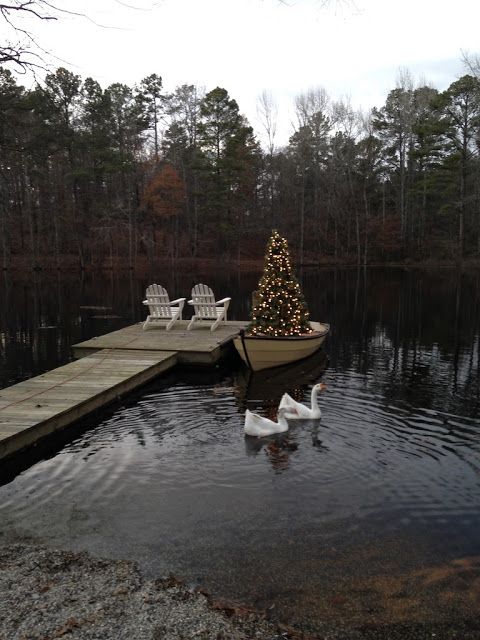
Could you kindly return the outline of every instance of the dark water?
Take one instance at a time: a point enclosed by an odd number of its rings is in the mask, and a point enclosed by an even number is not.
[[[476,615],[480,601],[480,376],[480,274],[448,271],[327,270],[303,273],[303,287],[313,318],[332,323],[332,330],[322,354],[288,369],[250,376],[235,360],[214,371],[177,370],[149,385],[119,405],[84,424],[74,440],[0,486],[0,541],[28,536],[56,546],[91,550],[94,554],[136,559],[149,576],[172,572],[225,597],[262,608],[274,605],[277,617],[320,632],[324,624],[361,625],[465,619]],[[0,381],[5,386],[69,360],[69,344],[141,320],[144,314],[140,303],[147,279],[127,274],[115,277],[73,278],[3,281],[1,293]],[[245,439],[242,430],[246,405],[270,416],[284,390],[308,402],[310,389],[321,378],[329,387],[321,396],[322,420],[293,422],[287,435],[264,440]],[[232,318],[245,318],[257,274],[224,273],[197,276],[212,285],[219,296],[233,295]],[[168,285],[173,296],[187,295],[195,276],[154,278]]]

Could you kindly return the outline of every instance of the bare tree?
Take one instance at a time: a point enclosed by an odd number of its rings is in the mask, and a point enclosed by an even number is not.
[[[333,129],[344,133],[349,137],[356,139],[360,133],[362,125],[362,114],[354,110],[351,104],[350,98],[346,97],[332,102],[329,111],[329,116]]]
[[[277,105],[270,91],[263,90],[257,100],[257,111],[259,120],[266,135],[267,143],[267,153],[265,159],[265,166],[267,193],[270,212],[270,221],[272,228],[277,227],[277,220],[275,206],[275,176],[274,163],[275,141],[277,126],[277,118],[278,112]]]
[[[53,54],[42,46],[30,28],[31,18],[38,25],[38,21],[53,22],[64,16],[76,16],[87,20],[97,26],[103,28],[118,28],[100,24],[84,13],[75,11],[58,6],[49,0],[11,0],[7,2],[0,2],[0,25],[2,19],[5,30],[0,41],[0,65],[12,65],[19,72],[34,71],[38,69],[45,71],[48,65],[46,61]],[[128,5],[132,9],[138,8]]]
[[[295,110],[299,128],[307,125],[307,124],[316,113],[326,113],[328,108],[330,99],[326,91],[323,87],[309,88],[306,93],[298,94],[295,98]]]
[[[5,41],[0,42],[0,65],[12,64],[22,71],[29,69],[44,68],[42,54],[46,53],[37,42],[32,32],[22,27],[23,20],[29,16],[44,21],[53,21],[57,19],[57,14],[60,10],[46,0],[10,0],[10,3],[0,3],[0,14],[7,26],[7,35]]]
[[[471,54],[465,51],[462,51],[462,61],[467,70],[474,76],[480,79],[480,54]]]
[[[277,128],[278,107],[271,93],[264,89],[257,99],[257,112],[260,123],[266,135],[267,143],[267,149],[270,156],[273,155],[275,148],[275,140]]]

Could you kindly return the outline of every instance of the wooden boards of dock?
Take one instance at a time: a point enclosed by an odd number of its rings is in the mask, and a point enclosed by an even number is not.
[[[231,321],[220,324],[214,332],[210,331],[210,324],[196,326],[191,331],[187,331],[188,321],[182,321],[176,323],[170,331],[161,328],[157,328],[146,331],[142,331],[142,323],[136,324],[102,336],[96,337],[73,346],[73,353],[75,357],[79,358],[101,349],[123,349],[172,351],[177,353],[178,363],[190,365],[214,365],[231,345],[234,338],[248,323]]]
[[[82,418],[148,382],[178,363],[212,365],[220,359],[230,344],[233,338],[246,323],[229,322],[221,325],[214,333],[207,327],[199,327],[187,333],[186,322],[168,332],[161,328],[143,332],[141,323],[73,346],[73,351],[78,360],[15,385],[0,390],[0,460],[8,457]]]

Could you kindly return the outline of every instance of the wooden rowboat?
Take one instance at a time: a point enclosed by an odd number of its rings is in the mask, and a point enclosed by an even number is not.
[[[254,371],[258,371],[287,364],[301,360],[311,355],[321,347],[330,329],[330,325],[325,323],[310,322],[313,333],[297,336],[274,337],[257,335],[253,336],[242,332],[239,336],[234,338],[234,344],[240,356],[247,366]]]

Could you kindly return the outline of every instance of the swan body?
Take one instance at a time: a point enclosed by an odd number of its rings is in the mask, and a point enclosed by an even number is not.
[[[282,396],[279,407],[279,411],[283,409],[285,417],[289,419],[317,419],[321,418],[321,410],[318,404],[318,393],[326,388],[325,383],[320,383],[313,386],[311,394],[311,408],[309,408],[303,404],[296,401],[287,393]]]
[[[279,407],[278,416],[278,423],[252,412],[247,409],[245,415],[244,431],[246,435],[260,437],[264,437],[275,434],[286,432],[288,429],[288,424],[285,417],[285,411]]]

